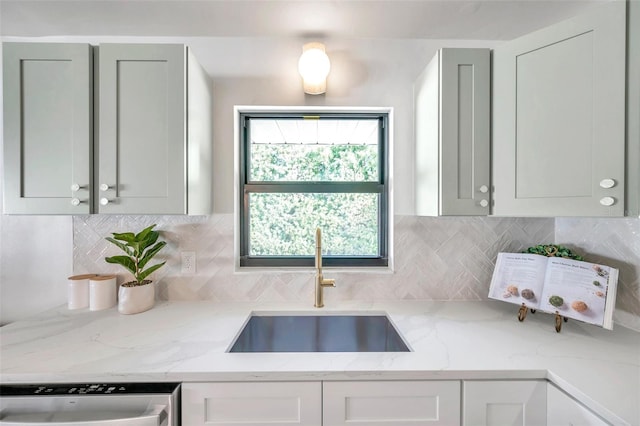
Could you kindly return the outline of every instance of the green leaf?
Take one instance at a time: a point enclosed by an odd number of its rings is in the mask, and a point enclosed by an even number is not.
[[[129,248],[129,247],[122,243],[110,237],[106,237],[105,239],[118,247],[122,250],[129,255],[132,255],[132,253]]]
[[[132,232],[128,232],[126,233],[112,233],[113,237],[114,238],[121,241],[126,241],[124,242],[130,243],[135,241],[135,236]]]
[[[160,242],[159,242],[153,247],[145,253],[145,254],[139,262],[138,266],[141,270],[148,262],[150,260],[166,245],[166,242],[162,241]]]
[[[159,233],[155,231],[152,231],[148,234],[147,234],[145,238],[140,241],[140,253],[141,255],[144,251],[146,249],[152,245],[156,242],[159,236]]]
[[[146,237],[156,225],[157,224],[154,224],[146,228],[141,231],[136,235],[136,239],[141,240],[145,239]]]
[[[161,267],[166,263],[166,261],[155,265],[138,274],[137,278],[138,282],[142,281],[150,274]]]
[[[137,241],[143,241],[147,239],[149,234],[157,231],[152,231],[152,230],[156,225],[155,223],[139,232],[135,237]]]
[[[135,262],[131,258],[131,257],[119,255],[119,256],[106,257],[105,260],[108,263],[117,264],[121,265],[135,275],[136,273]]]

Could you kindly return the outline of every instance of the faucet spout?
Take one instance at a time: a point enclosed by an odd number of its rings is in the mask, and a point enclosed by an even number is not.
[[[322,270],[322,255],[321,232],[320,228],[316,228],[316,239],[315,262],[316,271],[315,284],[315,302],[314,307],[320,308],[324,306],[323,297],[323,287],[335,287],[335,279],[327,279],[323,277]]]

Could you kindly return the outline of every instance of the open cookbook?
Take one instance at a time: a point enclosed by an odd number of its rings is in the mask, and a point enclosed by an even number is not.
[[[563,316],[603,327],[612,330],[618,275],[618,270],[604,265],[557,257],[548,257],[535,254],[521,253],[499,253],[497,259],[489,291],[490,298],[525,306],[531,309],[552,313],[558,313]]]

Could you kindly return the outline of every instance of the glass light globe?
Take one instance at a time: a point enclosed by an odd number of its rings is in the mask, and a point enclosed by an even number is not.
[[[303,46],[303,53],[300,58],[298,64],[298,70],[303,79],[303,83],[305,92],[311,94],[320,94],[326,92],[326,79],[330,70],[330,61],[325,52],[324,45],[320,43],[308,43]]]

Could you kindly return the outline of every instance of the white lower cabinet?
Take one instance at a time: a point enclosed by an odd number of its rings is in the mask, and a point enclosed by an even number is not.
[[[535,380],[431,381],[392,380],[382,381],[244,382],[182,383],[182,424],[186,426],[199,426],[203,425],[230,426],[298,425],[311,426],[430,426],[434,425],[453,426],[599,426],[608,424],[590,410],[545,380]]]
[[[219,426],[228,425],[238,426],[289,425],[322,426],[322,382],[223,382],[221,383],[184,383],[182,387],[182,424],[188,426],[213,425]]]
[[[323,382],[323,426],[362,425],[390,426],[421,425],[460,425],[460,381],[364,381],[350,382]]]
[[[463,425],[474,426],[543,426],[547,424],[546,412],[547,398],[546,387],[548,383],[544,380],[527,380],[525,381],[464,381]]]
[[[603,420],[583,405],[572,398],[552,384],[547,384],[547,425],[552,426],[580,426],[584,425],[595,426],[609,425]]]

